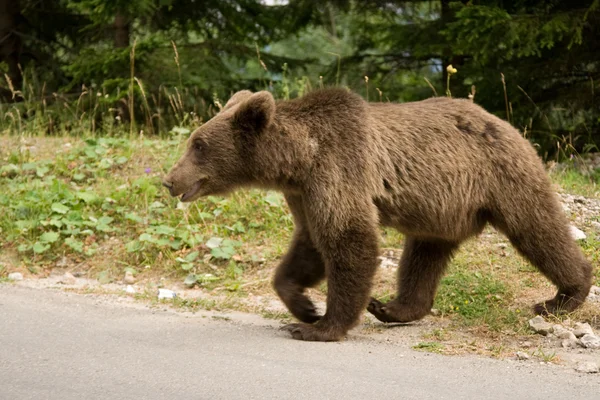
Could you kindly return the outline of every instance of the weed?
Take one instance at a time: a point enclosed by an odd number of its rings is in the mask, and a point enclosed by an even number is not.
[[[435,353],[441,353],[444,351],[445,347],[444,345],[438,342],[421,342],[411,347],[413,348],[413,349],[430,352]]]
[[[292,316],[289,312],[283,311],[264,310],[260,313],[263,318],[276,320],[283,323],[289,322],[292,320]]]
[[[436,339],[438,341],[443,341],[448,340],[449,336],[450,336],[447,330],[445,329],[435,329],[430,332],[430,333],[423,335],[424,338],[432,339]]]
[[[545,352],[540,346],[534,353],[533,355],[538,357],[544,362],[548,363],[557,362],[559,361],[559,357],[557,356],[556,352],[553,351],[549,352]]]

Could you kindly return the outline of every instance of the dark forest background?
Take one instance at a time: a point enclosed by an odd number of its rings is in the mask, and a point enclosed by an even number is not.
[[[596,151],[600,140],[599,84],[600,78],[600,0],[474,0],[470,1],[334,0],[105,0],[0,0],[0,131],[21,134],[132,134],[163,135],[176,134],[208,119],[237,89],[270,90],[279,98],[291,98],[323,85],[345,85],[371,101],[413,101],[433,96],[474,97],[474,101],[499,116],[508,120],[538,146],[541,156],[561,158],[576,153]],[[449,64],[457,71],[448,75]]]

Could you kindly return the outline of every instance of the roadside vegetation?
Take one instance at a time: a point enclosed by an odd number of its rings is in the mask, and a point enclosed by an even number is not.
[[[103,284],[121,284],[125,273],[132,273],[138,286],[137,297],[156,302],[156,287],[178,288],[176,305],[192,309],[238,310],[256,312],[266,317],[286,321],[292,319],[284,308],[267,306],[279,302],[271,286],[272,273],[289,242],[293,228],[291,216],[280,193],[257,190],[240,190],[227,197],[211,197],[186,205],[171,197],[160,185],[161,178],[182,151],[189,130],[182,129],[168,139],[108,137],[87,137],[1,136],[0,141],[0,241],[0,280],[10,272],[19,271],[30,277],[39,278],[66,271]],[[518,255],[503,236],[488,228],[480,238],[468,242],[461,248],[442,281],[434,307],[437,311],[433,317],[445,326],[445,335],[435,334],[422,348],[443,352],[445,342],[449,351],[457,351],[452,332],[468,332],[482,338],[518,337],[530,335],[526,321],[532,317],[531,304],[554,295],[554,288],[543,276]],[[552,174],[559,189],[599,199],[596,179],[569,168]],[[383,263],[377,274],[373,295],[382,300],[395,295],[395,266],[387,267]],[[382,255],[394,264],[400,257],[404,237],[391,229],[381,228]],[[593,218],[583,228],[589,237],[581,243],[587,256],[597,265],[600,255],[598,234],[590,224]],[[570,317],[599,325],[597,304],[589,304]],[[317,301],[324,302],[327,288],[325,282],[310,292]],[[596,272],[596,284],[600,284],[600,272]],[[385,329],[373,323],[372,330]]]

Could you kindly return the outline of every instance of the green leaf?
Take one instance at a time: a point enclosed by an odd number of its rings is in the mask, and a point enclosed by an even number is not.
[[[199,252],[198,251],[194,251],[185,256],[185,261],[188,262],[193,262],[199,256]]]
[[[57,241],[59,239],[60,235],[56,232],[45,232],[39,238],[41,242],[46,243],[53,243]]]
[[[81,173],[75,173],[72,178],[72,179],[76,181],[80,181],[84,179],[85,178],[85,174]]]
[[[244,226],[242,222],[241,221],[237,221],[234,225],[229,227],[229,226],[226,228],[234,232],[239,233],[243,233],[246,231]]]
[[[96,194],[92,192],[87,191],[85,192],[78,192],[74,195],[78,198],[82,200],[86,203],[91,203],[95,202],[98,198]]]
[[[173,249],[175,250],[179,250],[182,246],[182,242],[179,240],[159,239],[157,244],[164,246],[168,245],[169,246]]]
[[[15,225],[20,231],[35,228],[37,224],[37,221],[33,220],[17,220],[19,221],[15,221]]]
[[[110,223],[114,221],[114,219],[110,217],[106,216],[102,216],[102,217],[98,219],[98,222],[96,228],[98,231],[105,232],[110,232],[115,230],[109,226]]]
[[[168,235],[168,236],[172,235],[175,231],[175,229],[168,226],[162,225],[160,225],[153,228],[154,233],[164,235]]]
[[[103,158],[98,165],[99,168],[102,169],[106,169],[110,168],[113,164],[113,160],[109,158]]]
[[[184,284],[189,287],[193,287],[197,281],[196,275],[194,274],[188,274],[184,281]]]
[[[116,159],[116,163],[120,165],[125,164],[128,160],[128,158],[124,156],[121,156]]]
[[[78,240],[73,237],[68,237],[70,238],[65,239],[65,244],[75,251],[81,253],[83,252],[83,242],[82,242]]]
[[[50,245],[48,244],[43,243],[39,242],[36,242],[33,246],[33,250],[36,254],[40,254],[45,252],[46,251],[50,248]]]
[[[130,253],[136,252],[142,249],[143,247],[142,242],[141,244],[138,240],[134,240],[129,242],[128,242],[125,247],[127,252]]]
[[[26,252],[30,250],[31,249],[31,245],[27,244],[23,244],[19,245],[18,248],[17,248],[19,252]]]
[[[108,225],[114,221],[114,218],[106,216],[103,216],[99,218],[98,222],[102,224]]]
[[[36,170],[36,175],[41,178],[47,173],[49,172],[50,168],[46,166],[38,166]]]
[[[98,155],[96,153],[93,149],[94,148],[86,148],[84,152],[87,158],[93,159],[97,159]]]
[[[200,274],[195,276],[197,282],[201,284],[217,281],[220,279],[212,274],[208,273],[204,274]]]
[[[221,259],[227,260],[229,259],[235,254],[235,250],[231,247],[218,247],[211,250],[211,255],[216,258]]]
[[[242,244],[242,242],[236,240],[228,239],[224,239],[221,245],[223,247],[240,247]]]
[[[146,242],[150,242],[154,243],[156,240],[153,236],[147,233],[143,233],[139,236],[139,240],[142,241]]]
[[[104,224],[99,224],[96,226],[96,230],[102,232],[112,232],[116,230],[108,225]]]
[[[96,246],[90,247],[88,247],[85,251],[84,249],[84,254],[88,256],[90,256],[94,255],[97,251],[97,244]]]
[[[275,207],[281,207],[283,202],[283,197],[280,193],[272,191],[269,191],[267,195],[266,195],[264,199],[270,206]]]
[[[51,207],[52,211],[56,212],[60,214],[66,214],[70,209],[69,207],[64,205],[60,203],[53,203]]]
[[[212,237],[206,242],[206,246],[210,249],[214,249],[219,247],[223,241],[223,239],[221,238],[216,237]]]
[[[54,226],[58,228],[61,228],[64,224],[62,220],[63,219],[58,219],[54,218],[50,220],[50,225]]]
[[[0,168],[0,173],[5,174],[9,176],[14,176],[18,174],[20,170],[20,169],[17,165],[13,164],[8,164],[1,167]]]
[[[144,222],[143,221],[143,219],[141,217],[134,213],[127,213],[126,215],[125,213],[125,218],[132,221],[140,223]]]
[[[181,268],[186,271],[187,271],[193,268],[194,264],[192,263],[185,263],[181,265]]]

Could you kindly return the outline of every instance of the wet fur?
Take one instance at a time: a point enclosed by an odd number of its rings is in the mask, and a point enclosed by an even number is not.
[[[220,155],[201,164],[191,147],[164,180],[174,196],[181,194],[202,174],[216,175],[200,195],[227,192],[243,185],[282,190],[294,217],[295,231],[290,248],[278,267],[274,279],[275,289],[292,314],[302,322],[285,326],[296,339],[322,341],[339,340],[356,324],[365,307],[382,322],[409,322],[427,315],[432,306],[437,287],[449,261],[461,242],[480,233],[488,222],[506,235],[517,250],[559,288],[556,297],[534,307],[539,314],[573,311],[583,303],[591,285],[592,268],[570,236],[568,224],[535,149],[512,126],[467,100],[436,98],[405,104],[367,103],[358,96],[343,89],[322,89],[295,100],[275,102],[268,92],[237,92],[223,111],[193,134],[190,143],[197,137],[209,142]],[[398,296],[386,305],[368,297],[378,262],[378,225],[391,226],[407,236],[398,276]],[[328,282],[327,311],[320,317],[304,291],[324,279]]]

